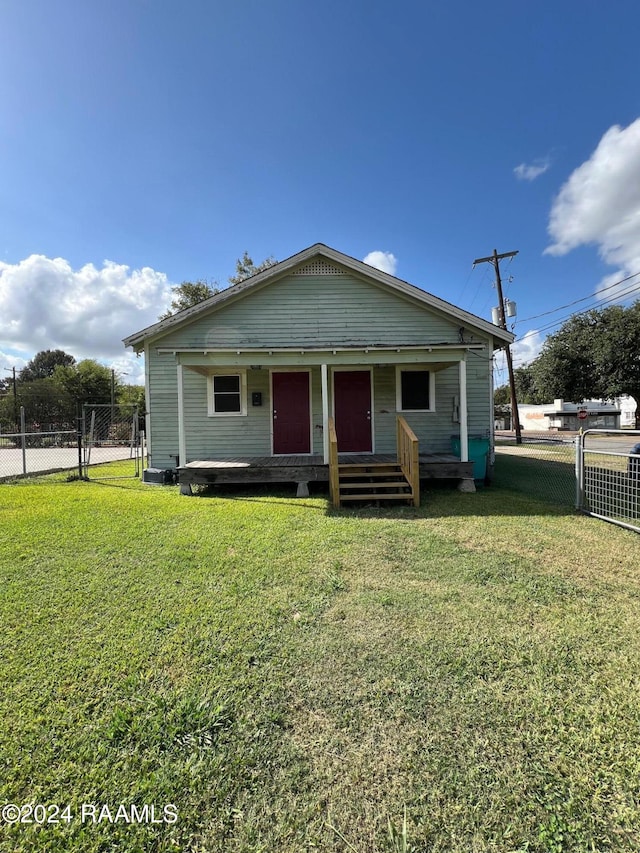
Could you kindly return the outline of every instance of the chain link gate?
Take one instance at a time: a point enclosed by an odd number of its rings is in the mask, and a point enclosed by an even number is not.
[[[588,514],[640,533],[640,431],[630,430],[586,430],[576,441],[576,508]]]
[[[91,476],[92,466],[113,462],[130,462],[131,466],[121,466],[117,473],[100,475],[99,480],[110,479],[136,478],[141,476],[142,446],[142,434],[139,428],[139,419],[138,406],[131,404],[84,404],[82,416],[82,445],[83,475],[86,479],[99,479],[95,475]]]

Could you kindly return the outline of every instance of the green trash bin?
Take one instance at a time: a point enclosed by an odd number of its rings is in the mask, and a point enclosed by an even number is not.
[[[485,480],[487,472],[487,461],[490,448],[490,443],[488,438],[480,436],[468,436],[468,452],[469,460],[474,463],[473,470],[474,476],[474,480],[481,481]],[[453,435],[451,439],[452,452],[459,457],[461,445],[460,436]]]

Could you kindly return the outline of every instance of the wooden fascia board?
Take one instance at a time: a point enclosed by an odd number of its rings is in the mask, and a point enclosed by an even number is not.
[[[216,310],[220,307],[225,306],[266,285],[274,282],[284,277],[294,268],[322,253],[320,249],[322,244],[316,244],[287,259],[276,264],[236,285],[232,285],[199,304],[183,311],[178,314],[143,329],[123,339],[124,346],[134,346],[146,339],[158,339],[171,332],[178,330],[199,316],[203,316],[208,310]]]
[[[409,285],[412,289],[420,292],[407,292],[385,282],[381,282],[365,274],[356,273],[356,277],[361,279],[383,291],[389,292],[390,286],[393,290],[393,295],[420,310],[435,314],[447,322],[460,328],[464,327],[465,331],[474,332],[482,336],[482,343],[493,340],[495,327],[489,331],[481,328],[477,321],[473,316],[461,311],[458,315],[454,315],[450,310],[446,310],[437,305],[427,303],[419,289]],[[494,349],[505,345],[506,341],[494,345]]]
[[[442,369],[467,358],[468,348],[452,348],[446,350],[441,348],[429,351],[425,349],[383,350],[315,351],[288,350],[254,351],[217,351],[205,353],[198,351],[162,350],[168,355],[173,354],[177,361],[190,369],[207,368],[218,366],[259,366],[264,369],[276,366],[310,366],[324,364],[335,366],[369,365],[422,364],[433,365],[433,369]],[[473,351],[486,350],[486,347],[477,347]]]
[[[393,292],[413,305],[425,310],[433,310],[446,320],[458,322],[466,327],[474,329],[486,336],[499,338],[501,342],[496,348],[501,347],[508,343],[512,343],[515,337],[512,333],[501,329],[493,324],[463,310],[413,285],[363,264],[364,270],[351,269],[359,277]]]
[[[214,311],[283,278],[295,268],[319,256],[345,268],[356,275],[407,297],[415,305],[440,312],[446,319],[453,320],[496,338],[501,341],[497,348],[514,341],[514,335],[431,294],[414,285],[397,278],[322,244],[314,245],[236,285],[232,285],[209,299],[172,317],[148,327],[122,340],[125,346],[138,347],[145,340],[149,339],[151,343],[188,324],[196,318],[203,316],[209,311]]]
[[[407,351],[438,352],[481,350],[487,349],[487,342],[462,343],[458,342],[440,343],[372,345],[361,344],[350,346],[335,346],[327,345],[315,347],[296,346],[290,347],[267,346],[257,347],[244,346],[212,347],[190,346],[192,347],[176,346],[156,347],[157,352],[161,354],[190,354],[207,356],[225,353],[268,355],[275,353],[312,354],[330,353],[335,354],[342,353],[379,354],[385,352],[399,353]]]
[[[233,285],[201,303],[183,311],[171,318],[146,328],[122,340],[125,346],[142,347],[144,341],[148,341],[153,346],[155,342],[188,325],[196,319],[202,318],[209,312],[214,313],[222,307],[225,307],[242,298],[246,293],[247,288],[241,284]],[[252,292],[261,289],[265,286],[282,278],[286,273],[259,282],[252,282]]]

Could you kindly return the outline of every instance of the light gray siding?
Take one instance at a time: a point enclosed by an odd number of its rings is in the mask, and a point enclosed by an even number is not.
[[[468,434],[487,436],[491,425],[491,340],[477,329],[461,331],[457,321],[351,274],[347,275],[289,275],[149,343],[148,357],[149,399],[151,418],[151,467],[175,467],[179,446],[177,361],[174,353],[160,354],[158,348],[255,348],[421,345],[462,342],[487,344],[484,352],[470,352],[467,357]],[[207,376],[184,365],[183,374],[186,458],[180,462],[219,457],[270,455],[272,451],[269,355],[265,352],[255,359],[262,369],[247,368],[247,416],[213,416],[208,415]],[[454,405],[460,396],[458,363],[435,373],[435,412],[406,413],[406,419],[419,438],[421,453],[450,452],[452,435],[459,434],[459,423],[454,420]],[[396,365],[373,365],[373,395],[374,450],[379,453],[394,453],[396,448]],[[323,453],[321,372],[318,364],[311,367],[313,453]],[[262,406],[251,406],[251,394],[257,391],[262,393]],[[365,356],[362,368],[370,368],[375,355]]]
[[[242,456],[269,456],[272,452],[271,423],[270,372],[266,367],[259,370],[247,370],[247,389],[248,403],[246,416],[209,416],[207,402],[207,377],[188,369],[184,371],[185,421],[187,461],[211,458]],[[311,369],[311,390],[313,438],[313,453],[322,453],[322,408],[320,367]],[[252,392],[262,392],[262,405],[253,407],[251,403]]]
[[[350,275],[322,276],[297,276],[291,275],[194,321],[186,327],[170,333],[154,342],[164,347],[178,346],[211,348],[241,346],[246,347],[290,347],[411,344],[458,342],[459,324],[417,305],[407,299]]]
[[[187,462],[198,459],[271,455],[271,407],[269,369],[247,370],[247,416],[209,417],[207,400],[207,377],[184,368],[184,390]],[[459,423],[454,420],[455,403],[460,399],[459,368],[456,364],[437,372],[435,380],[436,411],[421,413],[411,412],[403,415],[419,439],[422,453],[451,452],[451,435],[459,435]],[[167,390],[169,383],[165,381],[162,392],[153,395],[156,416],[153,420],[153,467],[173,467],[178,448],[177,384],[175,360],[170,356],[164,358],[171,363],[174,391]],[[394,365],[375,367],[373,371],[373,402],[374,448],[377,453],[396,453],[396,371]],[[490,411],[489,358],[477,356],[467,367],[469,435],[488,436]],[[319,366],[311,369],[313,453],[321,454],[323,450],[321,380]],[[262,406],[251,406],[251,394],[256,391],[262,392]],[[164,417],[158,418],[158,411],[163,411]]]
[[[413,412],[401,413],[419,439],[421,453],[442,453],[451,452],[451,435],[459,435],[460,425],[454,418],[454,407],[460,396],[458,363],[435,373],[435,412]],[[396,453],[396,374],[395,365],[376,368],[374,374],[375,450],[380,453]],[[481,356],[470,355],[467,363],[468,435],[489,436],[490,402],[490,379],[491,361],[486,353]]]
[[[176,464],[176,456],[179,451],[178,428],[178,401],[176,359],[172,354],[158,354],[154,348],[150,346],[148,356],[148,365],[150,428],[150,467],[163,468],[174,468]]]

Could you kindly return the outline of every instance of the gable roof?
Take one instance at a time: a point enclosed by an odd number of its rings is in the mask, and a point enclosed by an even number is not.
[[[302,264],[318,257],[326,259],[401,294],[411,297],[425,306],[446,314],[464,325],[473,327],[491,336],[502,343],[512,343],[515,335],[489,322],[398,278],[366,264],[321,243],[317,243],[300,252],[254,275],[240,283],[232,286],[197,304],[141,330],[123,339],[125,345],[140,349],[146,339],[165,334],[191,322],[202,315],[231,301],[235,301],[268,284],[281,278]]]

